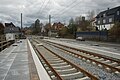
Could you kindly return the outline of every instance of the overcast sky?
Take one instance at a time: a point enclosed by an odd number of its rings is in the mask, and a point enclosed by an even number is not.
[[[2,23],[9,22],[13,22],[16,26],[20,26],[20,13],[23,13],[23,22],[24,26],[30,26],[30,24],[34,22],[36,19],[40,19],[41,22],[46,23],[48,22],[48,15],[50,14],[52,17],[52,22],[56,22],[59,21],[64,22],[68,22],[71,17],[76,18],[74,17],[79,16],[81,15],[86,16],[88,11],[94,10],[96,12],[106,10],[108,7],[111,8],[118,6],[120,6],[120,0],[0,0],[0,22],[4,22]]]

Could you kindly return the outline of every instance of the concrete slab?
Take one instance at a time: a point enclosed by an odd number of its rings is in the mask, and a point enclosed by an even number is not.
[[[48,74],[44,68],[38,57],[35,52],[29,40],[28,39],[28,43],[30,47],[30,51],[31,51],[34,62],[36,66],[37,70],[40,80],[51,80],[50,76]]]
[[[7,48],[1,52],[0,53],[0,80],[30,80],[29,66],[28,61],[29,63],[28,58],[28,53],[27,42],[26,40],[22,40],[22,43],[17,43],[13,44],[18,46],[11,46],[8,48]]]

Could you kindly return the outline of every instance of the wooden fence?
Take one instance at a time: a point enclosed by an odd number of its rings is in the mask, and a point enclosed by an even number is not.
[[[0,42],[5,41],[6,40],[5,35],[0,35]]]
[[[16,41],[12,40],[9,40],[11,41],[4,41],[0,42],[0,52],[6,48],[7,47],[8,47]]]

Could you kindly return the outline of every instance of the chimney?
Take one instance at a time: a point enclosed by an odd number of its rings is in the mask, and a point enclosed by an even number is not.
[[[109,8],[108,9],[109,11]]]

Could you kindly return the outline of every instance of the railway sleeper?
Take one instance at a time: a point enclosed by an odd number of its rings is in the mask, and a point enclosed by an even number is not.
[[[47,66],[44,68],[48,71],[50,71],[50,68]]]
[[[112,66],[114,67],[117,67],[119,64],[117,62],[113,62],[113,63],[108,64]]]
[[[112,72],[113,71],[109,68],[107,67],[105,68],[108,72]]]
[[[56,66],[58,67],[54,66],[56,67],[53,66],[54,69],[59,70],[70,69],[73,67],[71,65],[67,65],[65,66],[58,66],[60,67]]]
[[[104,59],[102,58],[100,58],[95,60],[99,61],[104,61]]]
[[[116,68],[120,69],[120,65],[116,67]]]
[[[94,56],[83,55],[89,58],[94,58]]]
[[[48,66],[45,62],[44,65],[45,67],[49,67]]]
[[[55,56],[50,56],[52,57],[49,56],[45,58],[50,59],[59,59]]]
[[[65,62],[61,63],[50,64],[53,66],[64,66],[69,64]]]
[[[84,74],[80,72],[76,72],[76,73],[65,74],[64,76],[64,74],[59,76],[63,77],[64,80],[68,80],[79,79],[85,77],[85,75]]]
[[[63,74],[75,73],[78,72],[75,68],[71,68],[71,69],[59,70],[57,70],[58,73]]]
[[[58,80],[56,76],[54,75],[51,76],[52,80]]]
[[[87,77],[85,77],[78,79],[74,79],[77,80],[92,80],[90,78],[86,76]]]
[[[46,60],[51,61],[58,61],[62,59],[58,58],[55,59],[50,58]]]
[[[104,60],[106,61],[102,61],[102,63],[110,64],[112,62],[108,60]]]
[[[61,63],[63,63],[63,60],[58,60],[60,61],[48,61],[52,64]]]
[[[48,72],[50,76],[53,76],[54,74],[50,69]]]
[[[95,59],[95,60],[100,58],[98,57],[94,57],[90,59]]]

